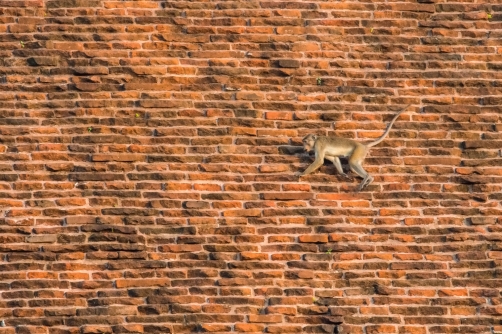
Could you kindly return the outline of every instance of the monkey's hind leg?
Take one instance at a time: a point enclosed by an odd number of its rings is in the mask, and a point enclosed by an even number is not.
[[[373,182],[374,178],[368,174],[367,175],[363,180],[358,188],[358,191],[360,191],[369,185]]]
[[[353,165],[355,166],[351,166],[351,170],[358,174],[359,176],[363,177],[363,179],[359,186],[358,185],[357,191],[361,191],[362,190],[367,186],[373,182],[374,178],[370,175],[359,165]]]
[[[348,178],[347,174],[343,171],[341,163],[339,158],[337,157],[329,156],[325,156],[325,160],[326,159],[332,162],[333,162],[334,165],[337,171],[340,175],[341,176],[345,178]]]
[[[362,163],[366,155],[367,151],[366,147],[360,146],[355,149],[349,160],[349,166],[351,170],[363,178],[363,180],[357,189],[357,191],[360,191],[367,186],[373,182],[374,178],[366,172],[362,166]]]

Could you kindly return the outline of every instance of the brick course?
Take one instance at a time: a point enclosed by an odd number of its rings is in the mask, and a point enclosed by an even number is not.
[[[243,333],[376,333],[413,334],[502,332],[502,157],[502,4],[472,0],[348,1],[206,1],[0,0],[0,334],[188,333],[192,332]],[[413,105],[396,123],[387,140],[372,149],[364,166],[376,179],[364,192],[354,192],[361,179],[340,177],[328,161],[317,173],[299,180],[293,174],[313,161],[299,147],[301,138],[309,133],[365,140],[379,137],[394,114],[407,103]]]

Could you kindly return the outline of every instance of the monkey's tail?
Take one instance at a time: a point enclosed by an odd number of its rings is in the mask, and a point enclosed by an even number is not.
[[[396,120],[411,104],[410,104],[405,107],[399,112],[397,114],[392,120],[389,124],[385,132],[380,138],[375,141],[365,145],[368,147],[371,147],[376,145],[383,141],[388,134],[392,126]]]

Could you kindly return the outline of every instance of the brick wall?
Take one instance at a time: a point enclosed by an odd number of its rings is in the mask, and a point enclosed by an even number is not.
[[[0,0],[0,334],[182,333],[207,332],[399,334],[466,333],[493,333],[502,331],[502,206],[502,114],[502,5],[473,1],[273,1],[212,1]],[[299,180],[293,173],[303,170],[313,159],[300,151],[300,138],[310,133],[345,137],[363,141],[379,137],[394,114],[407,103],[413,105],[396,123],[387,140],[372,149],[364,165],[376,181],[363,192],[355,193],[360,178],[342,179],[328,161],[317,173]]]

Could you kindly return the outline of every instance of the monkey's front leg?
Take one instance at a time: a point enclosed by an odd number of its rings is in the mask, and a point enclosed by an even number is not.
[[[304,176],[309,174],[313,172],[319,168],[323,163],[323,159],[316,159],[303,173],[299,172],[295,173],[295,176]]]

